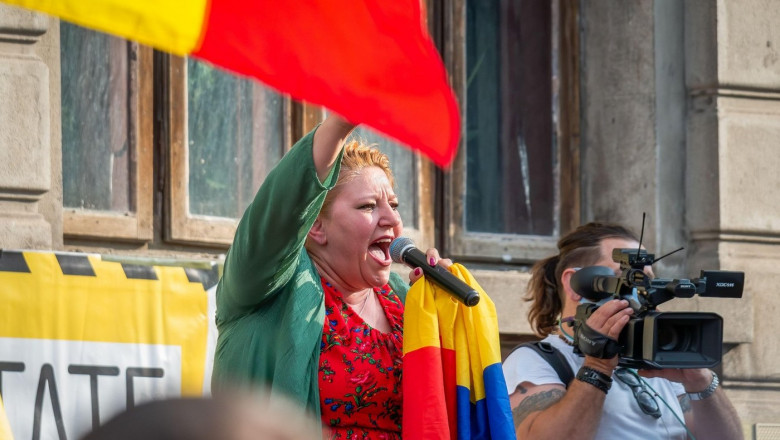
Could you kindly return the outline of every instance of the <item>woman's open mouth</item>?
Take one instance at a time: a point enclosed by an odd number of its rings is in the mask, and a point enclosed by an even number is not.
[[[388,237],[384,237],[375,241],[369,246],[368,251],[369,255],[382,266],[391,266],[392,261],[389,250],[392,238]]]

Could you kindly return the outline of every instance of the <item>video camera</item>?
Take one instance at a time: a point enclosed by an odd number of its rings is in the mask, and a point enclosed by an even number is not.
[[[617,340],[620,347],[619,365],[634,368],[710,368],[720,363],[722,355],[723,320],[718,314],[703,312],[659,312],[655,310],[658,305],[677,297],[690,298],[697,294],[703,297],[741,298],[744,284],[744,273],[729,271],[701,271],[700,277],[695,279],[651,279],[644,271],[645,266],[652,265],[655,261],[654,256],[641,249],[613,249],[612,259],[620,264],[621,272],[619,276],[610,268],[603,266],[593,266],[582,268],[573,275],[570,283],[573,290],[591,302],[578,305],[574,323],[574,351],[580,353],[578,343],[582,326],[591,314],[604,302],[611,299],[626,299],[634,313]]]

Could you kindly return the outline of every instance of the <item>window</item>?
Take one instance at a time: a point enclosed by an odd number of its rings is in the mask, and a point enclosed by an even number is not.
[[[137,44],[62,22],[60,27],[61,49],[61,90],[64,232],[67,236],[90,237],[110,237],[121,240],[144,241],[152,238],[152,124],[151,95],[152,51]]]
[[[146,47],[61,23],[63,175],[66,237],[72,242],[85,238],[108,243],[131,242],[139,248],[190,251],[224,251],[231,242],[239,219],[265,177],[290,146],[325,117],[323,108],[293,101],[251,79],[242,78],[196,60],[157,53]],[[422,248],[433,246],[457,260],[525,264],[553,253],[557,236],[579,223],[577,50],[576,1],[499,0],[488,2],[477,0],[427,0],[428,22],[444,59],[461,106],[464,131],[458,155],[450,169],[442,171],[413,152],[368,129],[360,127],[355,133],[390,156],[406,234]]]
[[[170,210],[167,235],[169,241],[185,243],[230,245],[238,220],[253,198],[263,180],[290,145],[289,100],[253,80],[234,75],[193,59],[170,57],[168,80],[169,137],[168,196]]]
[[[70,242],[114,243],[133,242],[140,246],[170,247],[169,243],[180,243],[200,247],[224,249],[231,241],[237,222],[270,169],[276,164],[290,144],[290,100],[254,81],[228,74],[201,62],[154,53],[151,48],[61,22],[62,122],[64,233]],[[164,188],[166,194],[155,197]]]
[[[448,38],[454,43],[448,63],[461,104],[464,131],[458,159],[446,178],[450,199],[446,211],[453,232],[446,237],[447,252],[459,258],[512,263],[531,262],[554,252],[557,236],[578,218],[576,174],[576,156],[569,153],[573,144],[569,113],[574,109],[572,82],[566,82],[572,66],[568,53],[576,46],[569,31],[573,14],[571,2],[547,2],[504,0],[490,2],[467,0],[458,6],[449,5],[452,24]]]

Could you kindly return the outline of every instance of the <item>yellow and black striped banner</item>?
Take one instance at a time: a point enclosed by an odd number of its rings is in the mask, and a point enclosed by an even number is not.
[[[78,438],[113,415],[142,401],[166,397],[208,394],[215,336],[213,295],[218,277],[216,263],[207,269],[184,268],[180,266],[132,264],[105,260],[100,255],[6,250],[0,253],[0,394],[15,438]]]

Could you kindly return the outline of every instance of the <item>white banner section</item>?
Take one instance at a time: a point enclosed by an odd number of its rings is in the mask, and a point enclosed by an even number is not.
[[[0,351],[3,355],[0,361],[0,392],[3,398],[7,415],[16,439],[78,439],[96,426],[129,407],[151,400],[181,395],[182,356],[180,346],[13,338],[0,338]]]

